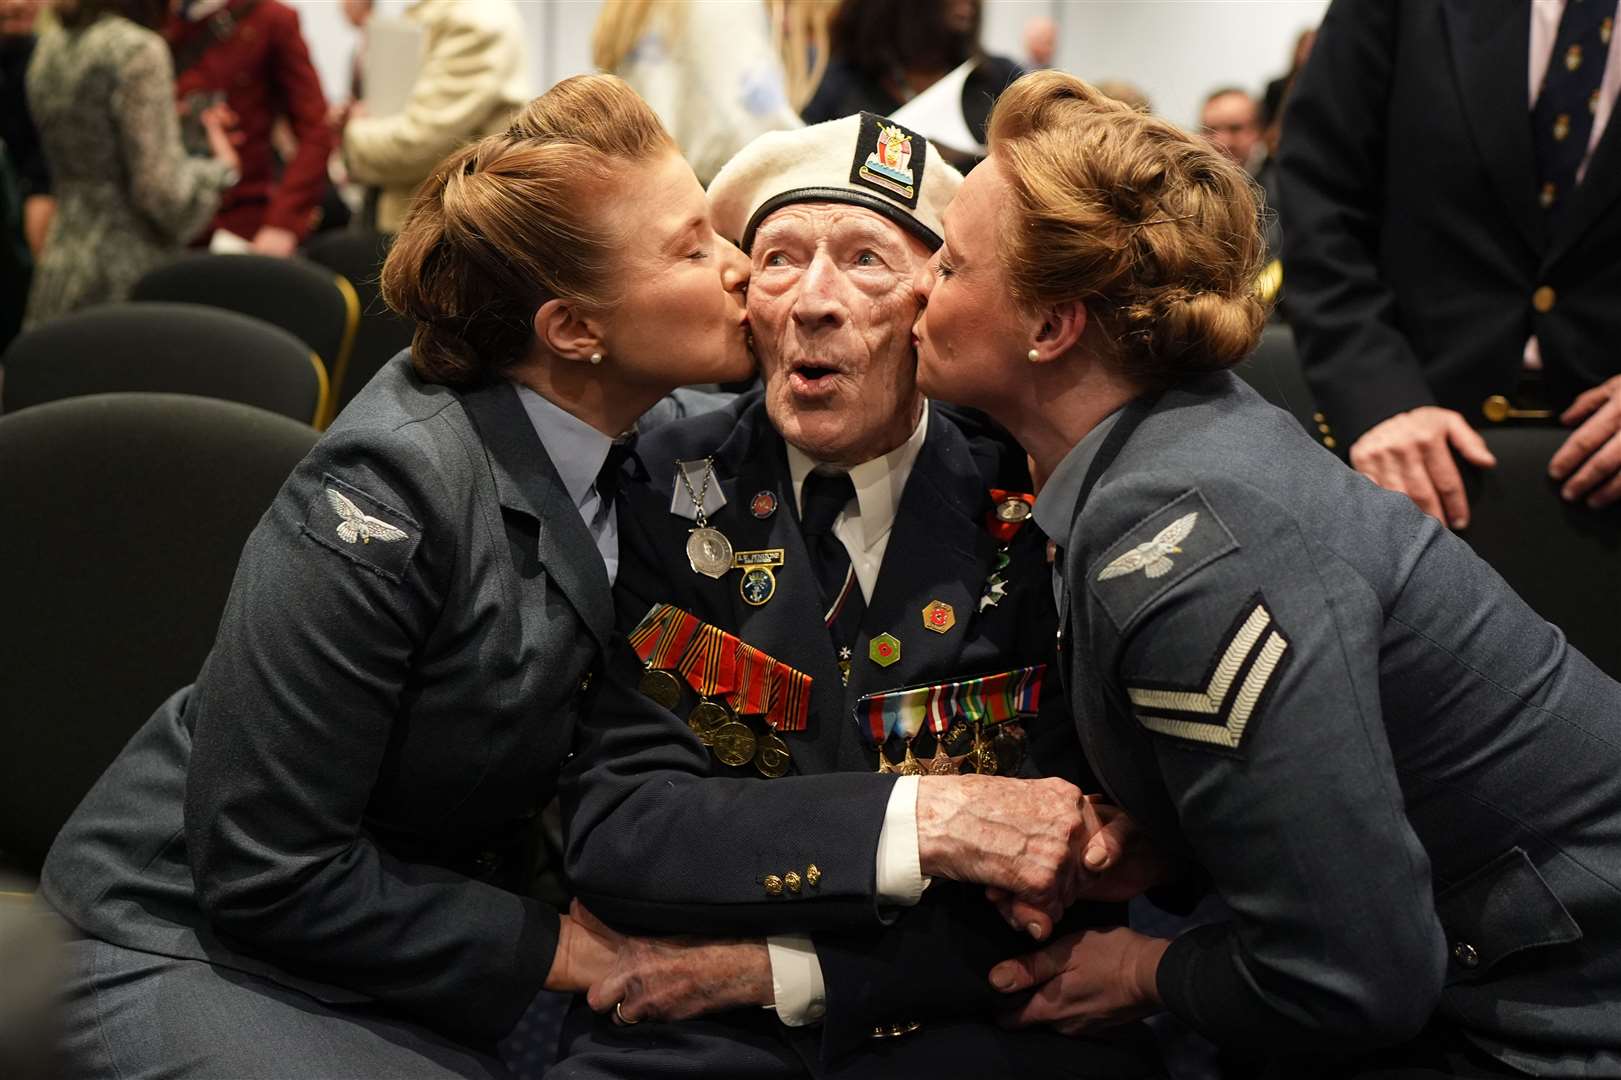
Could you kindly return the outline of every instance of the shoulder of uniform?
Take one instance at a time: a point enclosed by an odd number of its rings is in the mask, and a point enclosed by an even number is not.
[[[725,462],[717,461],[717,471],[732,472],[733,459],[745,457],[760,435],[761,426],[769,428],[760,393],[752,392],[740,396],[719,409],[669,422],[642,436],[637,442],[637,453],[648,473],[647,485],[667,493],[673,488],[676,462],[701,460],[713,455],[728,458]]]
[[[1092,492],[1072,534],[1068,570],[1104,610],[1118,632],[1125,633],[1160,598],[1184,582],[1228,564],[1251,562],[1272,537],[1295,531],[1292,514],[1268,495],[1241,481],[1210,471],[1199,475],[1143,473],[1100,484]]]

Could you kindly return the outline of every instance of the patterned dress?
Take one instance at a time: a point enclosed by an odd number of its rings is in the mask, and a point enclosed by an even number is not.
[[[51,174],[58,208],[34,276],[24,326],[30,326],[93,304],[123,299],[141,275],[177,251],[211,219],[231,172],[216,160],[187,158],[181,146],[170,53],[162,38],[121,17],[108,15],[81,29],[52,32],[40,40],[28,73],[29,100]]]

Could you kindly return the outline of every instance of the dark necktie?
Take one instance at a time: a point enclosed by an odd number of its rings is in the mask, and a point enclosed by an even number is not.
[[[851,647],[858,632],[865,605],[860,586],[855,578],[849,552],[832,530],[838,516],[855,497],[854,484],[846,472],[827,473],[813,472],[805,479],[801,494],[801,527],[820,588],[825,620],[837,648]]]
[[[1531,117],[1538,175],[1538,202],[1552,220],[1566,207],[1577,184],[1577,172],[1588,148],[1608,54],[1616,6],[1613,0],[1568,0],[1560,21],[1553,52]]]
[[[627,473],[634,479],[645,478],[646,472],[635,449],[638,436],[633,432],[615,440],[611,445],[606,458],[596,477],[595,484],[603,510],[612,505]]]

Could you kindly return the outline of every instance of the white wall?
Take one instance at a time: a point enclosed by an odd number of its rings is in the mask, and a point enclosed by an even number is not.
[[[984,41],[989,51],[1023,60],[1022,29],[1029,17],[1055,17],[1060,27],[1057,65],[1090,79],[1125,78],[1142,87],[1153,100],[1157,113],[1192,126],[1205,93],[1221,84],[1238,84],[1259,93],[1267,80],[1285,71],[1297,32],[1320,21],[1329,0],[985,0]],[[564,76],[590,70],[589,41],[600,0],[517,0],[527,27],[532,85],[536,94]],[[346,95],[348,66],[355,40],[336,0],[287,0],[300,10],[304,32],[328,96],[341,101]],[[396,13],[406,7],[406,0],[378,0],[377,10]]]
[[[1287,71],[1297,33],[1320,22],[1329,0],[1060,0],[1055,6],[1061,30],[1057,65],[1093,81],[1120,77],[1139,85],[1153,101],[1155,112],[1177,123],[1193,126],[1206,93],[1220,86],[1237,84],[1258,95],[1267,81]]]

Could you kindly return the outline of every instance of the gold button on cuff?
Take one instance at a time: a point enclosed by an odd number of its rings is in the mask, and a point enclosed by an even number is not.
[[[1455,944],[1452,951],[1455,959],[1462,967],[1473,969],[1479,965],[1480,960],[1478,952],[1473,946],[1467,943],[1460,942]]]
[[[1337,440],[1331,436],[1325,435],[1321,440],[1324,447],[1333,450],[1337,445]]]
[[[782,878],[774,874],[766,876],[761,882],[767,895],[774,897],[782,895],[784,886],[784,882]]]
[[[922,1024],[916,1020],[902,1023],[876,1025],[873,1030],[872,1038],[879,1039],[897,1038],[920,1030]]]
[[[1537,312],[1544,314],[1552,310],[1555,305],[1557,298],[1556,291],[1550,286],[1544,285],[1537,288],[1532,295],[1532,305]]]
[[[821,879],[821,872],[818,866],[813,863],[806,868],[805,877],[805,881],[807,885],[813,888],[818,887]]]
[[[791,870],[783,876],[783,883],[788,891],[796,894],[801,891],[801,877],[799,873]]]

